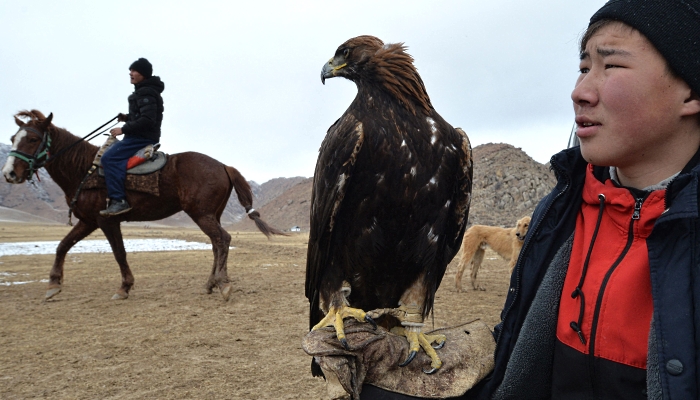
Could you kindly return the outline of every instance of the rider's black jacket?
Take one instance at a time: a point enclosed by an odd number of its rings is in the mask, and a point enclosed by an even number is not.
[[[128,97],[129,107],[129,112],[127,121],[122,128],[122,132],[128,136],[134,136],[149,139],[154,143],[158,142],[160,138],[164,107],[161,95],[164,89],[164,84],[158,76],[152,76],[135,85],[135,91]]]

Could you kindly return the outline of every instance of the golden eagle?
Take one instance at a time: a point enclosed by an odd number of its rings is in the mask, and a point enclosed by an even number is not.
[[[402,323],[394,331],[407,336],[412,351],[402,365],[408,364],[421,347],[432,357],[432,368],[425,373],[435,372],[442,364],[430,343],[444,344],[444,337],[427,337],[420,331],[424,319],[432,309],[435,294],[448,264],[458,250],[466,227],[472,184],[472,163],[470,142],[463,130],[453,128],[434,109],[421,79],[403,43],[385,44],[374,36],[358,36],[342,44],[322,69],[321,78],[343,77],[356,83],[358,92],[350,107],[329,129],[321,146],[314,176],[311,210],[311,228],[308,248],[305,291],[310,303],[310,330],[334,324],[338,338],[347,348],[342,319],[352,317],[374,323],[369,316],[392,315],[382,320]],[[312,363],[314,376],[321,373],[317,365]],[[384,309],[366,314],[363,310]]]

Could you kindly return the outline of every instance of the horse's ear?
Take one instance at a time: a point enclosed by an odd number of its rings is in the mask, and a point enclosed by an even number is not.
[[[53,115],[51,112],[49,115],[42,124],[44,130],[50,126],[52,121]]]
[[[16,124],[20,127],[22,127],[24,125],[22,121],[18,118],[15,115],[14,119]]]

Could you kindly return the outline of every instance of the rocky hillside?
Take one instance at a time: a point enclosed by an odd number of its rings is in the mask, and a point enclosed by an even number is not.
[[[472,204],[469,217],[469,224],[504,226],[513,226],[518,219],[532,213],[536,204],[556,183],[552,172],[545,166],[535,161],[520,149],[507,144],[496,144],[490,143],[473,148],[475,166]],[[300,177],[273,179],[260,185],[253,181],[249,181],[254,194],[254,206],[268,223],[284,231],[298,225],[303,231],[308,231],[312,179]],[[44,170],[40,170],[40,180],[32,184],[13,185],[0,182],[0,206],[29,213],[35,216],[49,219],[63,223],[67,223],[67,207],[63,193]],[[245,216],[245,211],[234,194],[230,198],[222,219],[222,225],[231,230],[255,230],[255,225]],[[157,223],[179,226],[194,226],[191,220],[182,212]],[[0,144],[0,165],[4,165],[9,149],[8,145]]]
[[[278,197],[291,188],[308,178],[300,177],[294,177],[290,178],[276,178],[266,182],[261,185],[253,181],[248,181],[251,187],[254,197],[253,208],[259,209]],[[225,210],[222,216],[222,225],[226,225],[235,223],[243,219],[247,219],[245,209],[240,204],[234,190],[229,199]],[[185,214],[184,218],[189,219]]]
[[[255,208],[260,212],[262,219],[272,226],[282,230],[288,231],[293,227],[298,226],[304,232],[308,232],[310,227],[310,204],[312,188],[312,178],[305,178],[289,189],[285,191],[262,206]],[[249,218],[245,218],[227,228],[231,230],[239,230],[243,231],[256,230],[254,223]]]
[[[24,212],[34,216],[64,223],[68,222],[68,208],[63,191],[58,187],[48,174],[45,169],[40,169],[39,174],[39,179],[34,179],[32,183],[16,185],[5,183],[3,178],[0,184],[0,207],[5,207],[12,210]],[[275,178],[261,185],[253,181],[248,181],[254,194],[254,207],[259,208],[294,186],[308,178],[300,177],[291,178]],[[227,225],[241,220],[245,215],[245,210],[239,203],[235,193],[233,193],[222,216],[222,224]],[[171,226],[196,226],[185,213],[181,212],[156,223]],[[0,143],[0,166],[4,165],[11,149],[9,145]],[[15,219],[22,214],[13,214]]]
[[[469,218],[470,225],[515,226],[516,221],[524,216],[531,215],[538,201],[550,191],[555,186],[555,177],[548,167],[535,161],[519,148],[506,144],[496,144],[490,143],[473,148],[474,166],[474,174],[473,195]]]
[[[474,170],[473,197],[469,218],[469,225],[514,226],[518,219],[527,215],[531,215],[538,201],[552,189],[555,183],[554,175],[546,166],[535,161],[520,149],[507,144],[494,144],[490,143],[473,148]],[[258,208],[263,218],[273,226],[286,230],[294,226],[299,226],[302,231],[308,231],[312,179],[308,177],[264,206]],[[232,230],[255,230],[254,224],[246,219],[231,226]]]

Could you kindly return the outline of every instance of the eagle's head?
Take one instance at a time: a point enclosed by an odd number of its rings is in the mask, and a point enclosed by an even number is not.
[[[364,35],[353,38],[340,45],[331,59],[325,63],[321,73],[321,80],[325,85],[325,78],[344,77],[356,83],[360,91],[369,87],[380,88],[398,101],[400,105],[406,108],[414,115],[419,111],[428,116],[432,107],[424,85],[413,63],[413,58],[406,52],[406,48],[403,43],[394,43],[385,45],[383,41],[373,36]]]
[[[350,39],[338,47],[334,55],[324,66],[321,73],[321,80],[325,85],[325,79],[341,76],[353,81],[358,79],[363,67],[384,45],[383,41],[373,36],[365,35]]]

